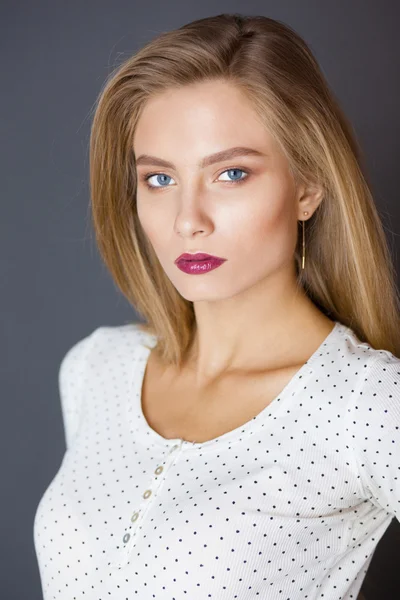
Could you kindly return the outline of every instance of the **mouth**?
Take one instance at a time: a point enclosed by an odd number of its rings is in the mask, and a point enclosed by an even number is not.
[[[181,254],[175,261],[175,265],[182,261],[189,262],[215,261],[223,261],[227,259],[203,253],[198,252],[194,254],[186,253]]]
[[[177,267],[186,274],[198,275],[207,273],[221,266],[226,260],[226,259],[198,253],[195,255],[181,255],[175,262]],[[185,256],[189,256],[189,258],[185,258]]]

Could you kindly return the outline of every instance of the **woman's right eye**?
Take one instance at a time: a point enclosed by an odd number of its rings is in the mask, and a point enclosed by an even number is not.
[[[149,189],[157,188],[170,187],[166,185],[159,185],[149,184],[149,180],[153,177],[155,177],[157,182],[166,183],[165,178],[169,179],[173,179],[167,175],[163,173],[151,173],[144,176],[144,180],[146,184]]]

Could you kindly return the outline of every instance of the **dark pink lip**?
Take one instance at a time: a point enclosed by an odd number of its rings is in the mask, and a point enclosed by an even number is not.
[[[193,255],[188,254],[184,254],[179,257],[175,262],[178,268],[182,271],[188,274],[203,274],[215,269],[224,263],[226,259],[221,258],[208,255],[202,253],[198,253]],[[185,256],[189,256],[190,258],[186,260]],[[204,258],[198,258],[199,257],[206,257]]]
[[[225,259],[215,256],[204,253],[197,253],[193,254],[187,253],[183,253],[175,260],[175,264],[182,260],[198,261],[205,260],[225,260]]]

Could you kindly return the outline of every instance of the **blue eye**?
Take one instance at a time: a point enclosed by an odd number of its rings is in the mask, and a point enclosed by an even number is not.
[[[163,185],[161,184],[166,183],[165,178],[170,180],[173,179],[164,173],[149,173],[143,177],[143,180],[146,184],[149,189],[164,188],[170,187],[167,185]],[[250,175],[250,171],[235,167],[235,168],[226,169],[221,173],[219,177],[225,173],[238,173],[245,174],[245,177],[239,176],[240,177],[233,176],[233,179],[225,180],[226,183],[233,184],[238,184],[245,180]],[[154,185],[148,183],[152,177],[156,177],[156,181],[162,185]]]
[[[238,168],[230,168],[232,169],[228,169],[222,172],[221,175],[224,173],[245,173],[247,172],[243,170]],[[232,180],[229,182],[235,183],[236,181],[240,181],[246,178],[247,176],[247,174],[245,178],[241,177],[235,178],[235,176],[232,182]]]
[[[160,187],[167,187],[162,185],[160,186],[149,185],[148,183],[147,183],[151,177],[156,177],[161,179],[161,178],[165,177],[169,179],[171,179],[172,178],[168,176],[165,174],[161,173],[151,174],[145,176],[144,180],[145,180],[147,185],[149,188]]]

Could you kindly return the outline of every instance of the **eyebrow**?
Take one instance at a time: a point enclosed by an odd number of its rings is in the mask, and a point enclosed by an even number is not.
[[[266,154],[254,149],[246,147],[241,147],[239,146],[220,151],[201,159],[197,165],[197,167],[202,169],[216,163],[242,156],[254,156],[263,157],[267,156]],[[153,165],[165,168],[175,169],[174,163],[146,154],[141,154],[136,160],[136,165]]]

